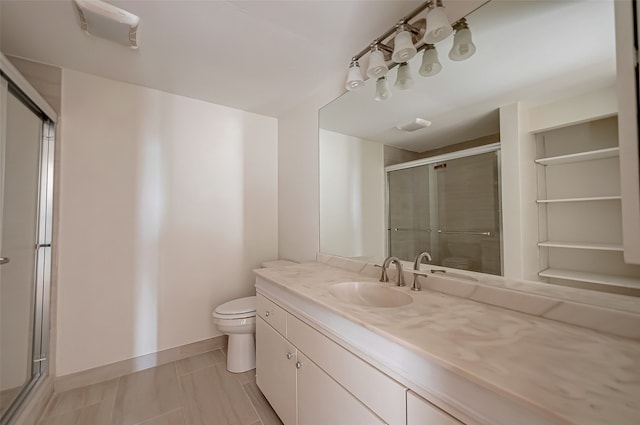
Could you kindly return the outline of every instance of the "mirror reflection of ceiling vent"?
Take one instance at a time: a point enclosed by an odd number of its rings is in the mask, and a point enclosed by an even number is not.
[[[430,126],[432,123],[427,120],[419,118],[415,118],[414,120],[407,123],[401,124],[396,126],[397,129],[402,131],[411,132]]]
[[[138,49],[137,28],[138,30],[139,17],[129,12],[107,3],[99,0],[73,0],[79,15],[81,27],[86,33],[103,38],[125,45],[134,49]]]

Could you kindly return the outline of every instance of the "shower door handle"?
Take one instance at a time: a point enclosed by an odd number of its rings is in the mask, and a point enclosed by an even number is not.
[[[0,265],[3,265],[9,263],[10,259],[6,257],[0,257]]]

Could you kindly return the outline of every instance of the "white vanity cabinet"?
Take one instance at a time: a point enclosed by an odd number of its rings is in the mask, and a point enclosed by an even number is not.
[[[406,388],[347,351],[331,340],[292,315],[258,292],[257,299],[256,348],[256,383],[285,425],[332,425],[373,424],[406,425]]]
[[[303,354],[299,351],[296,364],[297,370],[297,389],[298,425],[348,425],[357,424],[384,425],[385,423],[348,392],[333,379]],[[289,424],[283,419],[285,425]]]
[[[296,424],[296,348],[267,323],[261,316],[257,316],[256,321],[256,383],[261,390],[285,425]]]

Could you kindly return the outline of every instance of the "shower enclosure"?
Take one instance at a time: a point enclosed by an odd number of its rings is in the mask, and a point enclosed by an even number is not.
[[[49,300],[51,257],[54,130],[55,114],[7,60],[2,55],[0,89],[0,410],[1,414],[0,425],[8,424],[30,393],[48,375],[49,319]]]
[[[498,275],[502,274],[499,156],[499,143],[393,166],[386,167],[387,181],[388,254],[411,262],[419,252],[428,251],[432,257],[431,264]]]

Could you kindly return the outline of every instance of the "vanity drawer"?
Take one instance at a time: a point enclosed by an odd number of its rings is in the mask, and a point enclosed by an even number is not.
[[[390,425],[406,425],[406,411],[405,396],[406,388],[322,334],[290,314],[287,320],[287,339],[328,374],[382,419]]]
[[[256,296],[256,314],[263,319],[278,332],[285,337],[286,333],[287,312],[279,306],[259,293]]]
[[[417,395],[411,391],[407,391],[407,425],[420,425],[424,424],[437,425],[464,425],[464,424],[440,409],[426,400]]]

